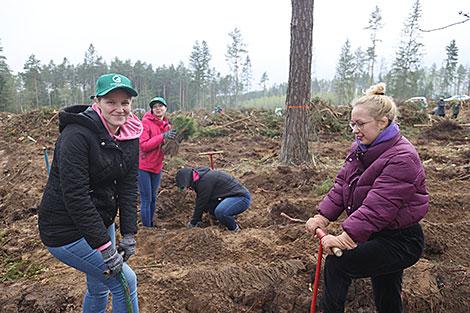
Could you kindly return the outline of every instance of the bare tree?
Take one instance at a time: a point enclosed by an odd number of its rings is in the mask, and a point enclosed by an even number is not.
[[[286,107],[285,124],[281,146],[280,161],[284,164],[300,164],[306,162],[311,162],[311,157],[308,147],[308,124],[307,103],[310,98],[312,47],[313,14],[314,0],[292,0],[291,36],[290,51],[290,60],[289,77],[285,109]]]

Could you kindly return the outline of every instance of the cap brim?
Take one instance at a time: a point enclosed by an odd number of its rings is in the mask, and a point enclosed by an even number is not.
[[[104,96],[110,92],[116,89],[123,89],[127,91],[131,96],[135,97],[138,95],[137,91],[132,88],[125,86],[116,86],[109,89],[105,90],[98,94],[94,96],[91,96],[90,99],[92,99],[95,97],[99,97]]]
[[[160,103],[166,107],[167,107],[167,104],[164,103],[160,101],[156,100],[157,101],[153,101],[148,104],[150,105],[148,106],[153,107],[154,104],[156,103]]]

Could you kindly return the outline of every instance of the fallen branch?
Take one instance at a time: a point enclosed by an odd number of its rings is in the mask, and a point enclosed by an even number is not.
[[[248,117],[247,117],[237,120],[221,125],[211,127],[211,129],[215,129],[224,128],[233,124],[241,122],[249,119],[253,117],[250,116]]]
[[[283,212],[281,212],[280,215],[288,219],[289,221],[297,223],[306,223],[306,221],[304,220],[291,217],[285,213]]]
[[[46,124],[46,127],[56,118],[59,113],[59,112],[58,110]]]

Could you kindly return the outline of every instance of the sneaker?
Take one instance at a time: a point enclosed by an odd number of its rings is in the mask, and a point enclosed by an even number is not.
[[[241,231],[241,229],[239,225],[237,224],[235,229],[233,230],[229,230],[232,232],[233,232],[237,233]]]

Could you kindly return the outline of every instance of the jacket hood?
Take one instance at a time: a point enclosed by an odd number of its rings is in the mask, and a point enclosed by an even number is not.
[[[178,188],[185,188],[190,187],[193,181],[192,176],[193,169],[191,168],[183,168],[179,170],[178,171],[176,175],[176,183]]]
[[[199,167],[195,169],[191,168],[183,168],[179,170],[178,171],[176,175],[176,183],[178,188],[183,188],[192,187],[194,184],[193,175],[193,171],[195,171],[199,174],[199,178],[205,175],[206,173],[210,171],[210,169],[205,167]]]
[[[95,132],[100,132],[104,127],[101,122],[97,113],[93,111],[90,105],[75,105],[63,108],[59,113],[59,132],[62,132],[65,127],[70,124],[78,124],[87,128]]]

